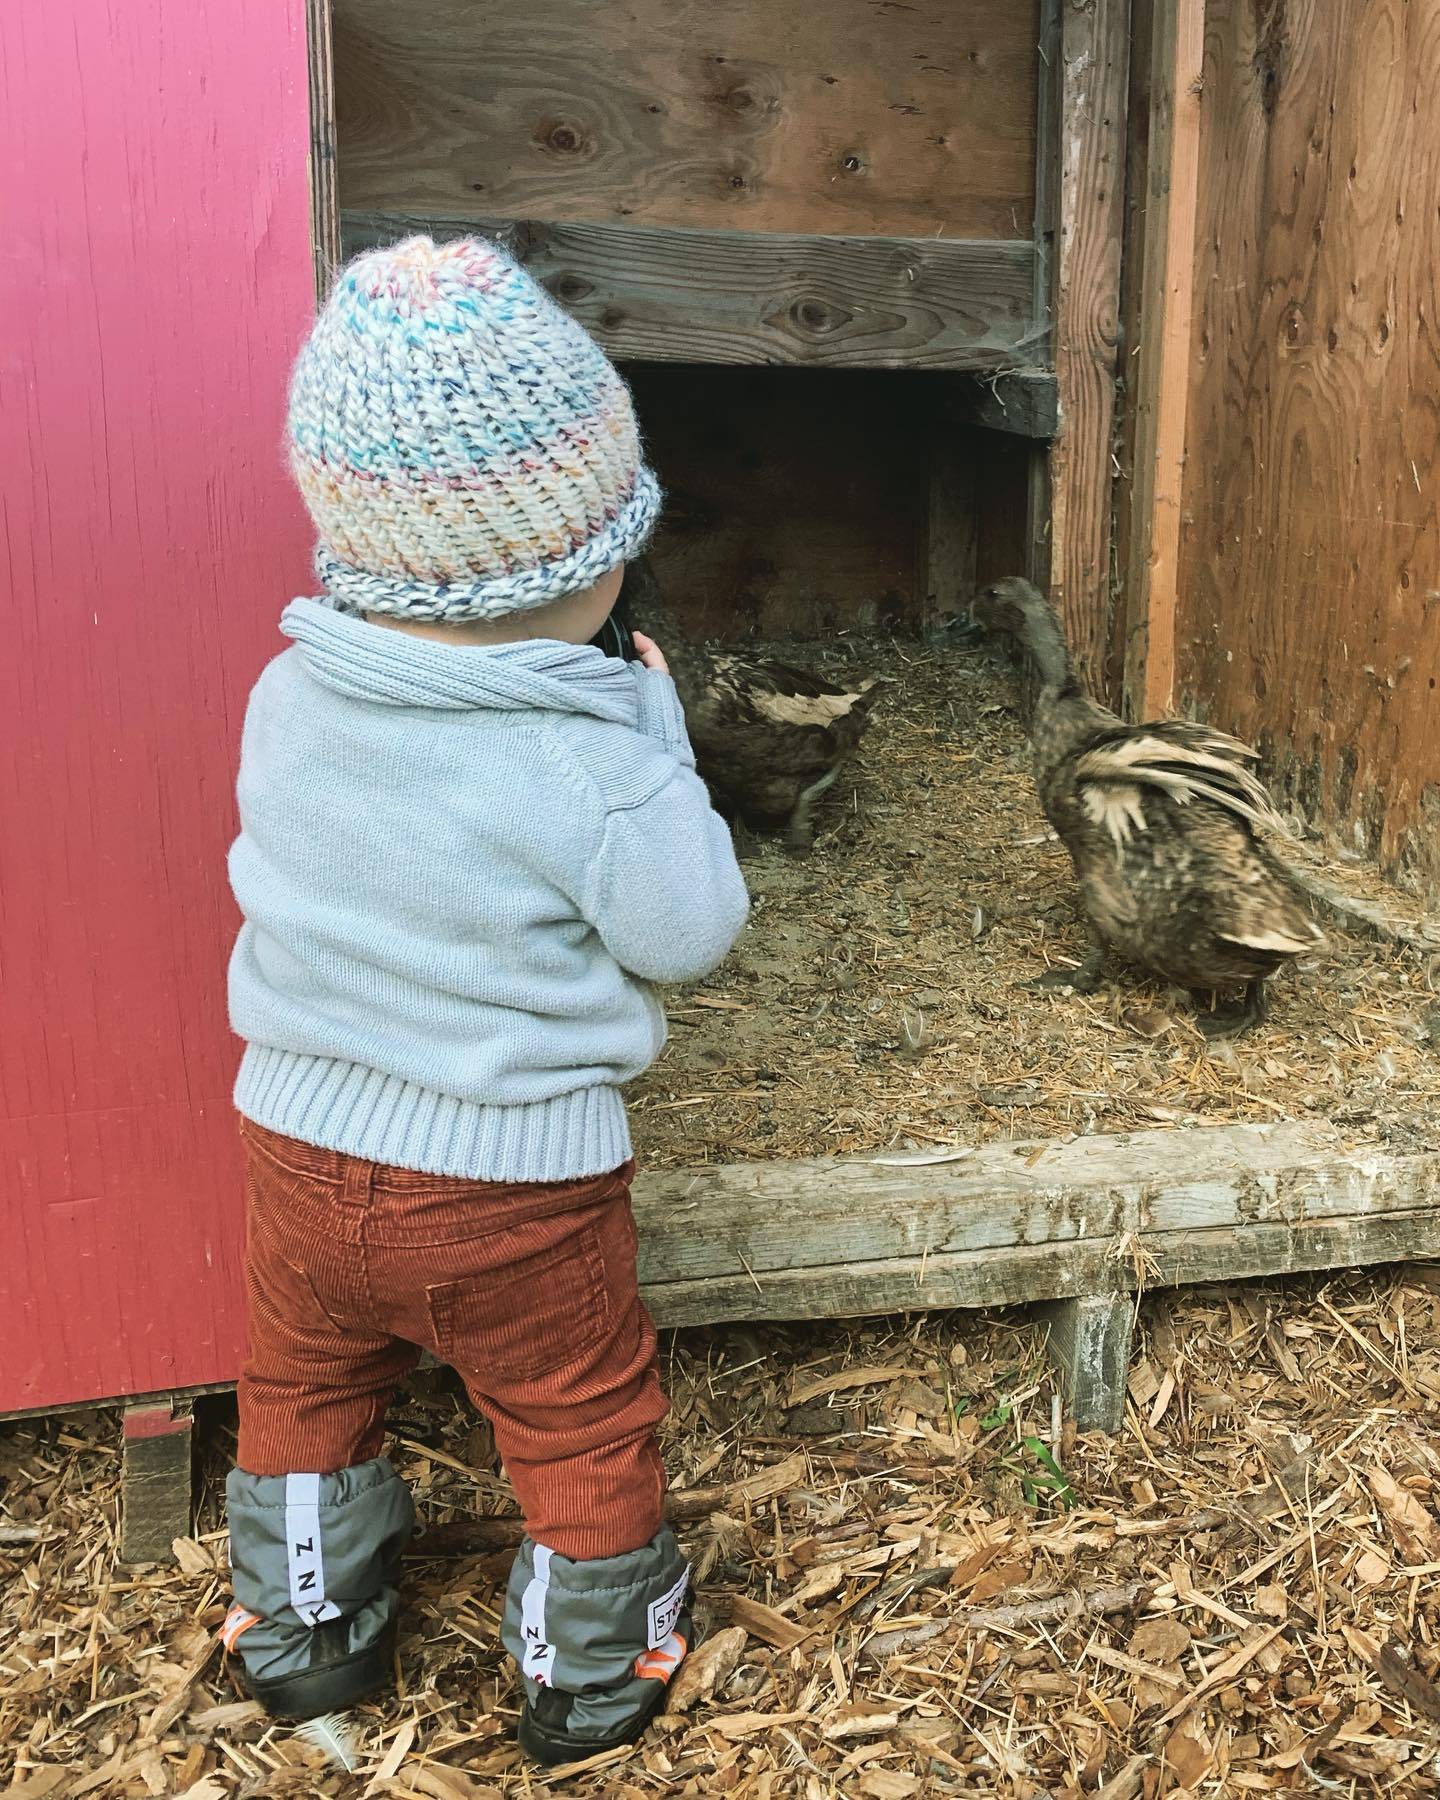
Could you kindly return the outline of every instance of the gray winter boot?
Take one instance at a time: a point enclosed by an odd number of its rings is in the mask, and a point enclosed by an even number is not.
[[[520,1666],[527,1696],[519,1727],[519,1744],[529,1757],[547,1766],[575,1761],[637,1740],[661,1704],[667,1684],[686,1653],[692,1633],[687,1598],[690,1568],[668,1526],[645,1547],[615,1557],[574,1562],[526,1539],[512,1568],[501,1638]]]
[[[227,1650],[241,1659],[249,1692],[270,1714],[299,1720],[345,1710],[391,1681],[398,1605],[397,1582],[401,1553],[413,1530],[415,1512],[408,1490],[384,1457],[334,1473],[257,1477],[237,1468],[228,1476],[227,1487],[234,1602],[221,1634]]]

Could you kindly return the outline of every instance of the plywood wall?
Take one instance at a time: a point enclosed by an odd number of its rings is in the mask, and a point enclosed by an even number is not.
[[[341,205],[362,211],[837,235],[1020,239],[1030,235],[1034,196],[1038,0],[917,0],[829,0],[828,4],[756,4],[754,0],[634,0],[626,6],[559,0],[543,5],[465,0],[335,0],[335,27]]]
[[[278,610],[309,581],[309,531],[279,453],[286,373],[312,311],[304,0],[226,0],[226,4],[56,3],[0,7],[0,162],[28,177],[6,184],[0,379],[0,564],[4,569],[5,639],[0,681],[0,1411],[234,1378],[243,1349],[241,1164],[229,1095],[238,1051],[225,1022],[225,962],[236,923],[226,881],[236,746],[246,694],[264,660],[279,649]]]
[[[1440,877],[1440,104],[1440,0],[1210,0],[1206,17],[1192,355],[1186,430],[1176,649],[1179,698],[1269,748],[1273,766],[1298,796],[1390,859],[1406,860],[1433,885]]]
[[[738,639],[754,636],[821,637],[856,627],[915,626],[923,611],[933,400],[931,385],[904,375],[683,367],[629,368],[648,449],[666,492],[666,506],[654,554],[655,567],[684,625],[696,635]]]

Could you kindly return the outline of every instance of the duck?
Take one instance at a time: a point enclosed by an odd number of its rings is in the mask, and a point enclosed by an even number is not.
[[[656,639],[665,655],[684,710],[698,770],[720,813],[757,834],[779,834],[790,852],[806,853],[815,845],[817,807],[861,742],[882,683],[878,677],[841,685],[768,655],[708,647],[688,639],[675,622],[647,556],[628,563],[613,618],[627,632],[637,629]]]
[[[1292,834],[1253,768],[1258,752],[1237,738],[1202,724],[1174,718],[1127,724],[1086,692],[1075,670],[1060,620],[1048,599],[1022,577],[1007,577],[978,591],[971,607],[971,622],[986,632],[1006,635],[1023,654],[1035,777],[1044,814],[1070,856],[1094,942],[1080,969],[1047,972],[1038,985],[1097,992],[1111,952],[1210,1002],[1195,1022],[1209,1038],[1239,1037],[1266,1017],[1268,980],[1281,968],[1325,942],[1295,881],[1264,839]],[[1237,989],[1238,1003],[1218,1004],[1218,995]]]

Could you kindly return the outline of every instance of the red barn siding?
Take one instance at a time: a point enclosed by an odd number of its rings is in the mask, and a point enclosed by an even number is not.
[[[241,1344],[238,1162],[228,1094],[236,1054],[225,1027],[224,961],[234,926],[223,863],[233,826],[231,773],[244,699],[258,668],[275,649],[278,607],[307,583],[307,531],[278,452],[285,372],[312,310],[304,0],[59,0],[0,8],[0,165],[11,171],[0,254],[0,526],[5,592],[0,692],[0,1411],[222,1380],[235,1375]]]

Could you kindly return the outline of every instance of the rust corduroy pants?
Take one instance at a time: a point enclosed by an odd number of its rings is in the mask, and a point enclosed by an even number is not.
[[[654,1430],[667,1409],[659,1381],[654,1327],[637,1292],[635,1230],[629,1202],[631,1165],[601,1177],[556,1184],[491,1184],[385,1167],[290,1139],[243,1122],[248,1158],[247,1269],[250,1353],[240,1384],[239,1466],[257,1476],[336,1471],[379,1455],[391,1392],[426,1347],[460,1372],[475,1402],[493,1424],[497,1446],[535,1541],[570,1559],[621,1555],[650,1542],[662,1524],[664,1470]]]

